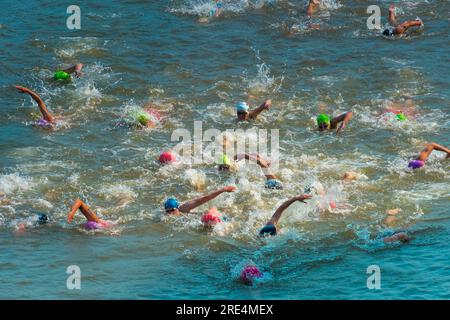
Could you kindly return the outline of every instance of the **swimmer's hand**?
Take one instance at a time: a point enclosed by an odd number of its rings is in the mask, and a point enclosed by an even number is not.
[[[222,191],[225,192],[233,192],[237,190],[237,188],[233,186],[226,186],[222,188]]]
[[[264,104],[263,109],[267,110],[268,109],[271,107],[272,103],[270,99],[269,99],[265,101]]]
[[[310,199],[312,198],[312,195],[306,194],[302,194],[304,195],[300,195],[296,197],[296,201],[301,201],[299,202],[307,203],[303,200]]]
[[[391,4],[389,8],[389,12],[395,12],[395,5]]]

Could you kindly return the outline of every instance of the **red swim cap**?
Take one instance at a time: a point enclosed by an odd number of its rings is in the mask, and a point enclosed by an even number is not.
[[[175,162],[176,160],[176,155],[168,151],[166,151],[161,154],[159,158],[159,162],[162,164],[171,164]]]
[[[219,213],[218,212],[216,208],[212,208],[206,213],[202,216],[201,221],[205,224],[211,226],[216,225],[214,224],[219,223],[223,220],[220,219],[221,214]]]

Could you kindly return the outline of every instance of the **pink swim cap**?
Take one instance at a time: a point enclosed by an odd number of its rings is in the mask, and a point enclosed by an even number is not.
[[[202,216],[201,221],[205,224],[211,226],[216,225],[214,224],[219,223],[223,220],[220,219],[221,215],[217,210],[215,207],[213,207],[206,213]]]
[[[159,158],[159,162],[162,164],[171,164],[175,162],[176,160],[176,155],[168,151],[166,151],[161,154]]]
[[[241,273],[240,277],[243,282],[248,284],[252,282],[254,278],[258,278],[262,277],[262,274],[256,266],[253,265],[249,265],[245,267]]]

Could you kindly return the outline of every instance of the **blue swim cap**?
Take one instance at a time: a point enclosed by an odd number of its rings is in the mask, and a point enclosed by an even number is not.
[[[173,198],[170,198],[165,201],[164,206],[165,210],[173,209],[177,209],[179,208],[179,204],[177,200]]]
[[[283,188],[282,183],[278,180],[274,179],[270,179],[266,181],[265,187],[271,189],[281,189]]]
[[[273,236],[277,234],[276,227],[273,225],[266,225],[260,230],[259,235],[262,236],[266,235],[267,234],[271,234],[269,235]]]
[[[236,106],[237,113],[238,112],[248,112],[249,108],[248,104],[245,102],[239,102]]]

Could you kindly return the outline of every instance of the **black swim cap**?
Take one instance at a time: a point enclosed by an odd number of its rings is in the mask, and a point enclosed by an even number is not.
[[[385,29],[382,34],[385,36],[391,36],[392,34],[390,30],[389,29]]]
[[[39,214],[38,215],[38,223],[40,224],[44,224],[48,222],[48,218],[47,215],[41,213]]]
[[[266,225],[260,230],[259,234],[260,236],[264,236],[265,234],[269,234],[273,236],[277,234],[276,229],[277,228],[273,225]]]

